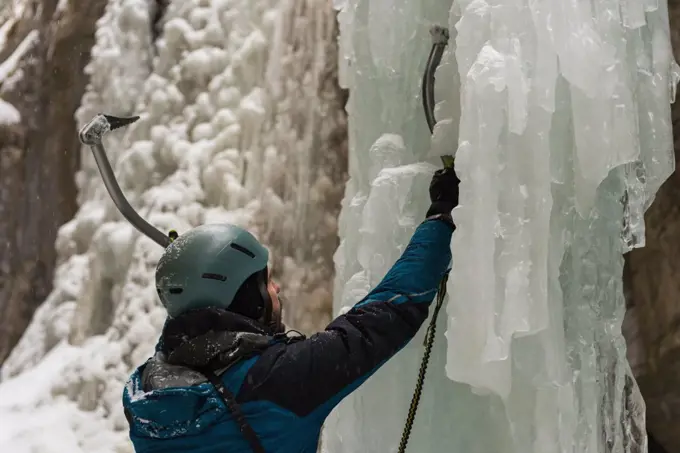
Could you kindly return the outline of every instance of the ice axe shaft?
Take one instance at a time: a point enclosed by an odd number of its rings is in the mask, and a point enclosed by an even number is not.
[[[138,120],[138,116],[126,118],[116,117],[99,113],[79,131],[80,142],[91,147],[92,152],[106,188],[113,201],[121,213],[135,228],[158,244],[165,248],[171,243],[171,239],[142,218],[129,203],[118,184],[113,170],[107,156],[102,140],[103,136],[110,131],[129,125]]]
[[[440,26],[433,26],[430,30],[432,41],[432,45],[423,76],[422,83],[422,101],[427,123],[431,133],[433,133],[436,122],[434,111],[435,104],[434,93],[435,72],[441,61],[442,56],[449,39],[448,29]],[[454,156],[446,155],[440,157],[445,168],[453,167],[454,163]]]

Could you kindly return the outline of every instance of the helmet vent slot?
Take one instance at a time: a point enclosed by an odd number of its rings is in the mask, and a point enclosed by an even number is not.
[[[183,289],[178,287],[172,287],[174,288],[169,288],[170,295],[171,294],[181,294],[183,291]]]
[[[204,273],[203,275],[202,273],[202,278],[208,279],[212,279],[216,280],[225,281],[227,280],[227,277],[223,275],[211,273]]]
[[[247,255],[252,258],[255,258],[255,254],[246,248],[237,244],[231,242],[230,247]]]

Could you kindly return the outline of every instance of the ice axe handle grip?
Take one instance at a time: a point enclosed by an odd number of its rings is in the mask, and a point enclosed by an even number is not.
[[[171,244],[171,239],[146,221],[140,216],[128,202],[116,180],[113,170],[106,155],[105,149],[101,143],[97,143],[90,146],[101,175],[105,186],[115,204],[123,216],[136,228],[142,233],[164,248]]]

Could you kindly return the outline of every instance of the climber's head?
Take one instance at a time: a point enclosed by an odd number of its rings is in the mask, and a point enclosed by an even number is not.
[[[247,231],[234,225],[216,224],[199,226],[181,235],[167,248],[159,261],[156,271],[156,287],[162,303],[172,318],[190,310],[207,307],[224,308],[260,322],[270,328],[273,333],[282,331],[281,306],[278,295],[279,286],[270,279],[268,264],[268,251]]]

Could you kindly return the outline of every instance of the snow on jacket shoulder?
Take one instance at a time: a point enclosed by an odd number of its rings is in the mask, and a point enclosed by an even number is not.
[[[427,318],[429,305],[435,297],[439,282],[448,269],[451,257],[449,245],[453,228],[444,221],[430,219],[417,228],[406,250],[377,287],[351,309],[331,322],[324,331],[298,342],[275,342],[259,353],[230,367],[221,377],[226,387],[234,394],[249,423],[256,432],[266,451],[271,453],[316,452],[321,428],[326,417],[339,402],[360,385],[412,338]],[[123,403],[130,426],[130,436],[137,452],[192,453],[251,452],[250,448],[216,390],[192,370],[176,368],[164,378],[162,387],[145,392],[141,376],[154,358],[135,371],[124,388]]]

